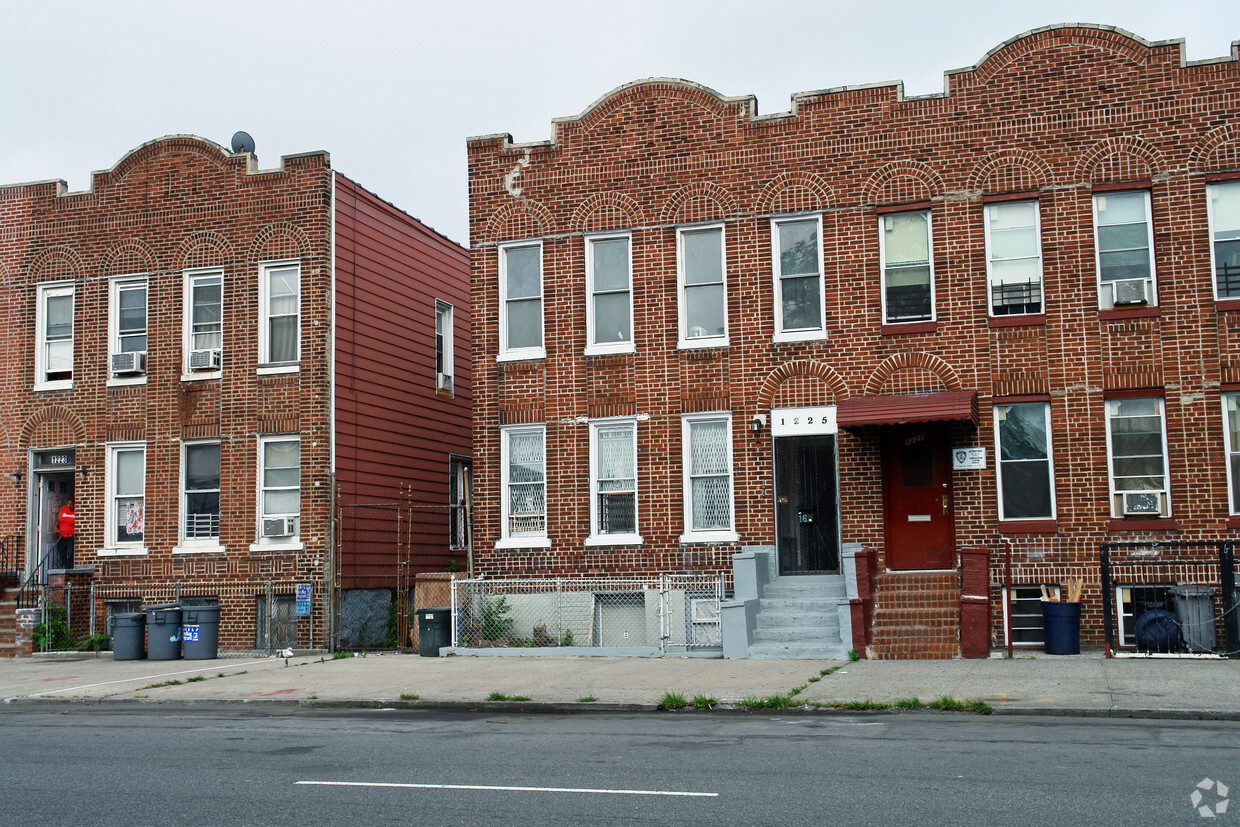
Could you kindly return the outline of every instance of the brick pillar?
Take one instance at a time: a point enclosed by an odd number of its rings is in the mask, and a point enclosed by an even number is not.
[[[988,658],[990,650],[989,550],[983,547],[970,547],[961,549],[961,590],[960,649],[962,658]]]
[[[37,608],[16,609],[15,657],[32,657],[34,651],[33,632],[41,619],[41,611]]]

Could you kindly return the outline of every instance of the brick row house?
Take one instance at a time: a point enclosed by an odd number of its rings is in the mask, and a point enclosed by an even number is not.
[[[90,590],[97,631],[111,613],[171,599],[221,605],[220,648],[321,647],[348,635],[347,622],[386,627],[397,565],[441,571],[451,555],[448,500],[451,475],[467,475],[470,453],[469,307],[467,251],[332,169],[327,152],[284,156],[275,169],[260,169],[251,146],[235,153],[193,136],[171,136],[145,143],[93,178],[89,191],[71,194],[56,180],[0,187],[0,291],[8,322],[0,336],[1,528],[11,569],[33,584],[76,585],[79,598]],[[356,549],[343,544],[335,518],[356,503],[386,503],[390,524],[402,499],[441,505],[420,510],[400,546],[359,536]],[[56,546],[55,515],[70,496],[76,501],[76,536],[71,552]],[[296,611],[297,586],[310,588],[308,615]]]
[[[907,98],[897,83],[797,93],[791,112],[761,116],[752,97],[729,98],[687,80],[651,79],[620,86],[575,117],[556,119],[550,141],[515,143],[504,133],[468,141],[475,382],[475,569],[488,576],[652,575],[671,572],[724,572],[734,599],[723,605],[723,648],[727,657],[838,656],[855,647],[874,657],[948,657],[960,654],[962,623],[983,652],[1007,641],[1041,643],[1041,622],[1019,617],[1040,592],[1084,577],[1083,642],[1101,646],[1103,634],[1099,546],[1110,541],[1234,540],[1240,517],[1240,107],[1239,56],[1187,63],[1181,41],[1151,43],[1113,28],[1073,25],[1029,31],[993,49],[974,67],[947,73],[945,93]],[[1132,590],[1120,590],[1116,612],[1131,625]]]

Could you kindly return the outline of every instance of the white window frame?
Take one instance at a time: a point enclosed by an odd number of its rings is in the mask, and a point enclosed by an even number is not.
[[[677,295],[678,317],[678,348],[685,349],[729,346],[727,234],[724,223],[714,223],[677,227]],[[722,335],[690,336],[687,325],[684,239],[686,235],[717,230],[719,234],[721,273],[721,284],[723,292],[723,314],[724,330]]]
[[[75,284],[72,280],[39,284],[36,293],[36,316],[34,374],[33,391],[69,389],[73,387],[73,376],[76,372],[75,338],[76,334],[76,307]],[[48,367],[47,350],[49,344],[46,333],[47,315],[47,303],[49,299],[67,296],[71,298],[71,332],[69,338],[70,350],[73,354],[69,379],[47,380]]]
[[[196,283],[210,279],[218,279],[220,286],[220,339],[221,365],[223,356],[225,294],[224,293],[224,274],[222,268],[190,270],[184,272],[183,291],[183,310],[182,314],[183,326],[183,361],[182,380],[187,381],[218,378],[223,374],[220,368],[192,370],[190,366],[190,354],[194,350],[193,305],[194,290]]]
[[[1240,201],[1240,179],[1235,179],[1207,184],[1207,211],[1210,245],[1210,264],[1211,280],[1216,300],[1240,299],[1240,294],[1229,296],[1220,296],[1218,274],[1218,264],[1216,252],[1216,245],[1222,242],[1231,241],[1240,244],[1236,239],[1218,239],[1217,234],[1221,231],[1216,227],[1217,222],[1215,204],[1217,192],[1228,191],[1231,196]]]
[[[611,545],[640,544],[643,540],[640,530],[639,490],[637,456],[637,419],[630,417],[594,420],[590,422],[589,431],[590,504],[591,528],[590,535],[584,542],[588,545]],[[628,427],[631,434],[633,481],[632,495],[634,499],[634,531],[622,533],[605,533],[600,530],[599,487],[599,460],[598,443],[600,429],[616,428]]]
[[[454,395],[454,305],[436,298],[435,307],[435,326],[434,330],[436,359],[434,383],[436,391],[450,395]],[[440,387],[440,373],[446,378],[446,387]]]
[[[1229,515],[1240,515],[1240,495],[1235,488],[1240,483],[1240,479],[1237,475],[1240,470],[1240,445],[1232,440],[1231,417],[1230,409],[1233,405],[1236,409],[1237,424],[1240,431],[1240,393],[1228,393],[1222,395],[1221,401],[1222,405],[1226,472],[1228,489]],[[1233,462],[1238,466],[1233,470]]]
[[[499,338],[498,361],[510,361],[546,358],[546,341],[545,272],[542,239],[535,239],[503,244],[498,246],[499,316]],[[507,257],[510,250],[537,247],[539,267],[539,345],[513,348],[508,347],[508,310],[509,304],[507,280]],[[514,300],[528,300],[533,297],[520,297]]]
[[[260,263],[259,269],[259,366],[258,370],[259,374],[298,372],[301,355],[302,319],[302,298],[304,291],[300,261],[295,259]],[[276,271],[291,269],[296,270],[298,279],[296,310],[294,314],[296,318],[296,331],[295,336],[296,354],[292,360],[273,361],[271,357],[271,347],[270,324],[272,317],[270,310],[271,297],[270,292],[271,275]]]
[[[1112,421],[1114,417],[1113,406],[1132,398],[1149,399],[1157,402],[1160,430],[1163,467],[1163,485],[1161,489],[1145,489],[1142,493],[1157,493],[1161,495],[1160,500],[1161,510],[1157,517],[1168,518],[1172,516],[1170,496],[1170,472],[1167,439],[1165,400],[1158,395],[1134,397],[1117,397],[1105,400],[1105,422],[1107,442],[1107,463],[1110,498],[1110,515],[1116,519],[1123,519],[1122,490],[1117,488],[1115,476]]]
[[[109,279],[109,317],[107,378],[107,385],[112,386],[146,384],[146,373],[113,375],[111,364],[112,356],[123,353],[120,329],[120,293],[141,287],[144,295],[144,308],[145,324],[143,336],[147,337],[147,351],[150,345],[149,284],[148,276],[143,275],[128,275]]]
[[[1051,427],[1050,404],[1046,402],[1027,402],[1023,403],[1002,403],[994,405],[993,416],[998,513],[1000,520],[1057,520],[1057,508],[1055,494],[1055,475]],[[1000,409],[1008,409],[1014,407],[1022,407],[1040,405],[1043,409],[1046,438],[1046,462],[1048,473],[1049,501],[1049,514],[1036,516],[1010,516],[1006,515],[1003,481],[1004,466],[1018,463],[1041,462],[1041,460],[1007,460],[1003,458],[1001,439],[1001,418]]]
[[[631,353],[635,351],[635,341],[633,312],[632,241],[631,233],[627,232],[619,233],[609,232],[587,235],[585,240],[587,345],[584,350],[584,355],[593,355],[617,353]],[[628,339],[617,342],[596,342],[597,326],[595,310],[596,299],[599,294],[595,286],[594,247],[598,242],[621,240],[626,241],[626,267],[627,285],[624,290],[608,290],[604,295],[626,294],[628,298]]]
[[[472,543],[471,535],[472,529],[470,523],[472,499],[472,459],[450,453],[449,461],[449,549],[453,551],[468,550]]]
[[[1004,318],[1023,315],[1036,315],[1045,313],[1045,298],[1041,230],[1040,221],[1040,200],[1036,198],[992,202],[984,205],[984,235],[986,255],[987,281],[987,303],[989,316]],[[1001,207],[1030,204],[1033,208],[1033,229],[1036,251],[1035,256],[1037,267],[1038,310],[1019,313],[995,314],[996,304],[994,298],[996,283],[994,268],[995,262],[1027,260],[1029,256],[1002,258],[996,257],[992,240],[992,217]]]
[[[824,275],[822,226],[821,213],[805,213],[771,218],[771,237],[775,327],[774,341],[783,342],[822,340],[826,338],[825,282]],[[818,294],[818,327],[809,328],[787,329],[784,321],[783,287],[785,278],[798,279],[814,278],[814,274],[793,274],[785,277],[782,271],[781,242],[781,230],[786,225],[811,222],[815,224]]]
[[[1153,232],[1153,220],[1151,194],[1149,189],[1129,189],[1111,190],[1093,193],[1091,202],[1094,239],[1095,267],[1099,306],[1102,311],[1114,309],[1112,284],[1120,278],[1104,281],[1101,263],[1101,252],[1099,244],[1099,227],[1098,208],[1100,199],[1118,196],[1142,195],[1144,199],[1144,212],[1146,229],[1150,287],[1149,302],[1143,307],[1156,307],[1158,303],[1158,283]]]
[[[302,521],[301,495],[303,488],[301,479],[305,464],[302,458],[300,435],[292,434],[259,436],[257,444],[256,511],[257,518],[255,526],[257,542],[251,545],[251,551],[273,550],[300,550],[303,546],[300,538],[304,532]],[[264,507],[264,493],[269,490],[290,490],[292,486],[265,486],[265,449],[267,445],[281,442],[294,442],[298,444],[299,467],[297,488],[298,496],[298,512],[280,512],[266,513]],[[295,517],[297,521],[297,534],[285,537],[263,537],[262,532],[262,520],[268,517]]]
[[[1018,601],[1024,604],[1036,599],[1040,601],[1041,589],[1045,588],[1051,594],[1058,597],[1060,593],[1060,585],[1032,584],[1015,584],[1002,591],[1003,602],[1004,642],[1016,648],[1025,649],[1042,649],[1045,645],[1044,637],[1038,640],[1017,641],[1013,639],[1014,603]],[[1022,615],[1026,622],[1019,627],[1022,631],[1031,629],[1042,630],[1044,625],[1040,611],[1036,614]]]
[[[199,552],[206,551],[217,552],[226,550],[220,543],[223,506],[222,497],[222,472],[223,464],[222,443],[218,440],[206,440],[182,443],[180,455],[178,530],[179,544],[173,551],[178,552],[194,551]],[[215,536],[206,538],[187,537],[186,525],[188,516],[187,462],[190,449],[194,446],[216,445],[220,450],[220,463],[217,469],[217,493],[221,495]]]
[[[501,504],[501,537],[496,543],[496,549],[511,548],[550,548],[550,543],[548,531],[549,517],[549,509],[547,477],[548,459],[546,428],[544,424],[521,425],[505,426],[501,428],[500,486]],[[510,510],[511,502],[510,493],[511,479],[510,442],[513,434],[539,433],[543,447],[542,467],[543,511],[543,529],[537,532],[523,532],[515,535],[510,532]]]
[[[106,444],[104,528],[103,548],[99,550],[100,555],[147,555],[145,525],[145,508],[147,496],[145,490],[146,442],[119,442]],[[117,503],[120,497],[117,492],[118,454],[140,452],[142,457],[143,470],[142,481],[143,539],[139,541],[123,542],[116,539],[118,526],[117,513]],[[128,499],[137,497],[134,495],[124,495]]]
[[[732,542],[740,539],[736,529],[735,488],[735,463],[732,426],[732,416],[730,412],[711,412],[706,413],[682,415],[682,459],[683,532],[679,539],[679,543],[718,542]],[[730,526],[722,529],[693,530],[692,468],[691,432],[694,424],[716,421],[724,422],[727,442]]]
[[[937,300],[935,282],[933,217],[931,208],[910,210],[900,210],[883,213],[877,217],[880,261],[880,293],[883,325],[922,324],[937,322]],[[887,306],[888,270],[886,256],[885,221],[898,216],[916,213],[924,214],[926,218],[927,250],[928,259],[926,265],[929,271],[930,307],[929,319],[890,319]]]

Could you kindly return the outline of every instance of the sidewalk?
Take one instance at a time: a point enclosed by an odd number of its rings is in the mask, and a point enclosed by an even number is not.
[[[802,686],[794,701],[812,708],[867,700],[885,704],[916,697],[925,703],[943,697],[986,701],[996,713],[1222,719],[1240,720],[1240,660],[1105,659],[1096,653],[1077,656],[1044,656],[1012,659],[924,661],[788,661],[687,658],[572,658],[468,657],[427,658],[401,654],[374,654],[364,657],[227,658],[205,661],[113,661],[110,656],[0,660],[0,698],[6,705],[58,701],[126,701],[194,704],[208,702],[283,702],[311,706],[492,708],[492,692],[522,699],[520,709],[654,709],[666,692],[715,698],[726,706],[747,698],[786,695]]]

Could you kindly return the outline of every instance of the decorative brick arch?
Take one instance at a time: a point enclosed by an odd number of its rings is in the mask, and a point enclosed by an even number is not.
[[[276,259],[298,259],[311,256],[312,247],[304,231],[296,225],[288,222],[281,222],[268,225],[258,232],[250,246],[250,259],[257,261]]]
[[[34,284],[42,282],[77,279],[82,277],[85,269],[84,264],[77,252],[67,247],[59,246],[48,249],[36,258],[29,268],[29,283]]]
[[[520,200],[507,202],[487,220],[485,239],[490,242],[496,242],[548,236],[555,231],[555,221],[549,210],[540,203],[529,198],[521,198]]]
[[[174,260],[176,268],[181,270],[223,266],[233,259],[232,245],[222,235],[214,231],[201,231],[192,234],[181,242],[177,249]]]
[[[29,417],[22,426],[19,438],[19,445],[23,450],[42,445],[79,445],[85,443],[84,430],[80,419],[68,409],[59,405],[50,405],[38,410]]]
[[[778,393],[783,385],[806,378],[811,378],[825,384],[828,400],[820,404],[837,404],[850,396],[846,381],[829,366],[820,362],[804,359],[786,363],[773,370],[764,380],[758,392],[758,401],[760,409],[769,409],[773,407]]]
[[[102,254],[100,264],[100,274],[106,276],[148,272],[156,268],[156,256],[148,245],[140,239],[130,239],[112,246]]]
[[[975,75],[978,83],[984,84],[1014,61],[1037,50],[1065,44],[1082,45],[1098,49],[1138,64],[1143,63],[1149,56],[1149,43],[1123,30],[1079,25],[1072,27],[1052,26],[1033,30],[1017,36],[987,53],[976,66]]]
[[[663,98],[698,107],[721,119],[725,115],[727,104],[736,99],[728,99],[708,87],[685,80],[665,78],[656,78],[631,82],[609,92],[598,99],[576,118],[556,119],[556,123],[569,123],[576,121],[585,132],[609,118],[614,112],[634,101],[658,99]]]
[[[945,190],[942,181],[936,172],[926,165],[916,161],[906,160],[889,163],[876,170],[863,185],[862,192],[863,204],[895,203],[923,200],[939,195]]]
[[[829,208],[835,204],[835,199],[829,184],[819,176],[811,172],[800,171],[782,174],[768,183],[763,189],[758,198],[757,208],[759,212],[778,213],[803,212]]]
[[[1199,172],[1207,172],[1240,168],[1240,131],[1228,123],[1219,126],[1207,133],[1190,151],[1190,169]]]
[[[1160,151],[1139,137],[1104,138],[1081,157],[1074,172],[1075,180],[1082,182],[1118,181],[1148,178],[1166,168]]]
[[[643,225],[645,221],[643,212],[637,202],[629,196],[618,192],[603,192],[591,196],[579,205],[570,219],[570,229],[579,232],[594,232],[629,228]]]
[[[721,219],[738,213],[738,208],[734,199],[726,189],[709,182],[698,182],[679,189],[668,198],[664,205],[661,216],[663,223],[672,224]]]
[[[963,387],[958,373],[948,362],[933,354],[925,352],[905,352],[890,356],[879,365],[866,383],[864,394],[870,396],[917,392],[930,392],[938,390],[957,390]]]
[[[123,178],[139,165],[165,154],[176,152],[195,155],[208,165],[218,170],[223,170],[227,161],[227,154],[223,148],[218,145],[195,136],[183,135],[175,135],[156,139],[145,143],[131,151],[115,165],[109,173],[112,180],[117,181]]]
[[[1025,150],[1008,150],[992,154],[971,171],[968,177],[967,187],[970,191],[987,193],[1018,192],[1040,189],[1053,183],[1052,169],[1038,156]]]

